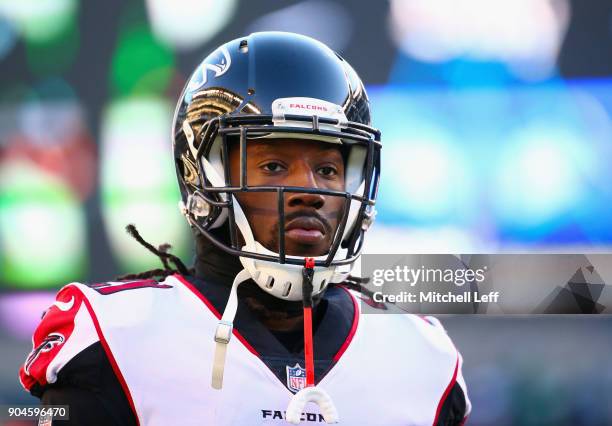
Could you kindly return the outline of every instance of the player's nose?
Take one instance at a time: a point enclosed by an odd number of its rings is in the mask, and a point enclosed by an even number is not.
[[[306,164],[300,162],[294,169],[290,176],[289,180],[286,184],[287,186],[291,186],[316,189],[319,187],[314,170]],[[317,209],[324,207],[325,199],[321,194],[303,193],[289,193],[287,200],[287,205],[290,207],[311,207]]]
[[[325,203],[325,199],[322,195],[318,194],[304,193],[292,193],[288,198],[288,207],[309,207],[317,209],[321,209]]]

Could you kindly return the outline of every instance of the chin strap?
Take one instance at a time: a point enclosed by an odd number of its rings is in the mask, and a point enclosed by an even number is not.
[[[240,284],[250,279],[251,275],[245,268],[236,275],[233,282],[228,300],[221,319],[217,327],[214,338],[216,343],[213,363],[212,378],[211,386],[215,389],[221,389],[223,382],[224,367],[227,348],[229,342],[232,335],[233,323],[237,310],[238,304],[237,289]]]
[[[304,348],[306,371],[306,386],[293,396],[286,411],[286,419],[288,422],[296,425],[300,423],[303,409],[308,402],[316,403],[319,407],[326,423],[337,423],[339,419],[338,413],[332,400],[328,394],[322,389],[315,386],[314,367],[314,351],[312,327],[312,295],[313,289],[312,280],[314,273],[314,258],[306,258],[304,267],[302,270],[303,282],[302,286],[304,314]]]

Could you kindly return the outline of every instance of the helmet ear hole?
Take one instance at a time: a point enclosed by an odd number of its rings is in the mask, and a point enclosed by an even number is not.
[[[265,285],[266,288],[271,289],[274,285],[274,281],[275,281],[274,277],[270,276],[269,276]]]

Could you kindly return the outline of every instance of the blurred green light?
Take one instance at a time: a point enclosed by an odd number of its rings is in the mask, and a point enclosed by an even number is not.
[[[174,54],[170,49],[160,44],[156,41],[146,25],[140,24],[126,28],[120,35],[118,45],[112,60],[111,83],[114,95],[127,95],[163,94],[169,86],[174,68]]]
[[[83,274],[85,267],[85,219],[80,204],[66,185],[51,175],[44,173],[29,163],[14,163],[4,166],[0,174],[0,252],[0,280],[17,287],[33,289],[59,286],[77,278]]]
[[[125,226],[130,223],[135,224],[143,236],[154,245],[169,242],[174,248],[173,253],[183,258],[189,253],[190,245],[189,227],[177,208],[180,197],[176,180],[170,142],[168,135],[172,118],[172,107],[165,99],[150,97],[124,99],[111,104],[104,115],[102,126],[101,149],[101,191],[103,203],[103,215],[110,242],[121,268],[127,272],[136,272],[161,266],[158,260],[125,233]]]

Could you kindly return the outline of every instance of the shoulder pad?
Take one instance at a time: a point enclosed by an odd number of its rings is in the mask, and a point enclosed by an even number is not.
[[[19,371],[19,376],[22,386],[29,392],[35,384],[43,386],[49,383],[54,383],[57,379],[57,375],[64,365],[84,349],[99,340],[97,332],[89,311],[88,303],[83,294],[75,284],[69,284],[61,289],[56,296],[56,300],[45,312],[32,338],[33,347]]]

